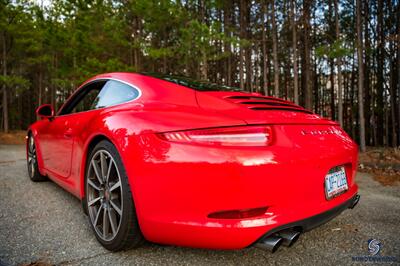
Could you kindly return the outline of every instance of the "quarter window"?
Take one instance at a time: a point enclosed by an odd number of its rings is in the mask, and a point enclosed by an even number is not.
[[[119,81],[113,80],[99,80],[91,83],[82,88],[78,94],[66,105],[60,113],[60,115],[75,113],[107,107],[126,102],[135,99],[139,96],[139,90],[129,85]]]
[[[127,102],[136,98],[139,96],[139,91],[131,86],[122,82],[117,81],[113,80],[109,80],[104,86],[100,92],[96,100],[93,104],[95,104],[94,109],[102,108],[122,103]]]

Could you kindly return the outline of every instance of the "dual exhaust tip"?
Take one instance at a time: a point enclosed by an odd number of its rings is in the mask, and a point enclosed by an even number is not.
[[[273,253],[282,245],[289,247],[293,245],[298,239],[300,235],[300,231],[290,230],[285,230],[277,233],[273,235],[263,239],[256,243],[255,247],[261,248],[265,250],[267,250]]]
[[[262,249],[267,250],[273,253],[282,245],[289,247],[293,245],[299,238],[301,232],[295,228],[289,228],[291,229],[286,229],[273,234],[267,237],[263,238],[256,243],[255,246]],[[352,209],[358,204],[360,199],[360,195],[356,195],[353,199],[351,203],[349,204],[348,208]]]

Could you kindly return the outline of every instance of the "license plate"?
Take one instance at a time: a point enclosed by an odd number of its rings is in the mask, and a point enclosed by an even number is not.
[[[331,199],[348,190],[348,186],[345,169],[343,166],[339,166],[341,167],[336,167],[331,169],[325,177],[325,191],[326,197],[327,199]]]

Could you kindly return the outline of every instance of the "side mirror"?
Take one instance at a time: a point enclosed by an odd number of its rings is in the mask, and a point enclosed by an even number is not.
[[[54,118],[54,110],[51,104],[44,104],[37,108],[36,113],[41,119],[50,119],[50,120]]]

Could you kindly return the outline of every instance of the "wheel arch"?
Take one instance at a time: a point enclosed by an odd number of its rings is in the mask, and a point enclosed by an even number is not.
[[[98,143],[104,140],[108,141],[114,145],[115,147],[115,145],[111,140],[110,138],[103,134],[96,134],[88,141],[86,146],[85,147],[84,152],[82,158],[81,171],[80,176],[81,176],[80,180],[81,196],[82,201],[84,200],[86,192],[85,189],[85,176],[88,157],[89,157],[90,153]]]
[[[86,195],[85,180],[85,176],[87,169],[87,161],[91,152],[95,147],[99,143],[104,140],[110,142],[116,149],[121,158],[121,159],[125,167],[125,162],[124,157],[125,151],[124,144],[117,138],[114,139],[112,132],[108,132],[101,131],[103,132],[97,132],[91,135],[87,140],[84,146],[82,155],[80,171],[80,197],[83,209],[83,211],[87,214],[85,197]],[[128,182],[131,187],[132,196],[131,194],[132,199],[134,199],[134,194],[130,183],[130,179],[128,177]]]
[[[87,170],[87,161],[89,156],[91,152],[98,143],[104,140],[108,141],[114,145],[115,147],[115,145],[111,140],[110,138],[103,134],[97,134],[93,136],[92,136],[85,146],[84,152],[82,157],[80,179],[80,191],[81,191],[80,195],[83,211],[87,216],[88,212],[86,206],[86,199],[85,194],[86,196],[85,179],[85,174]]]

